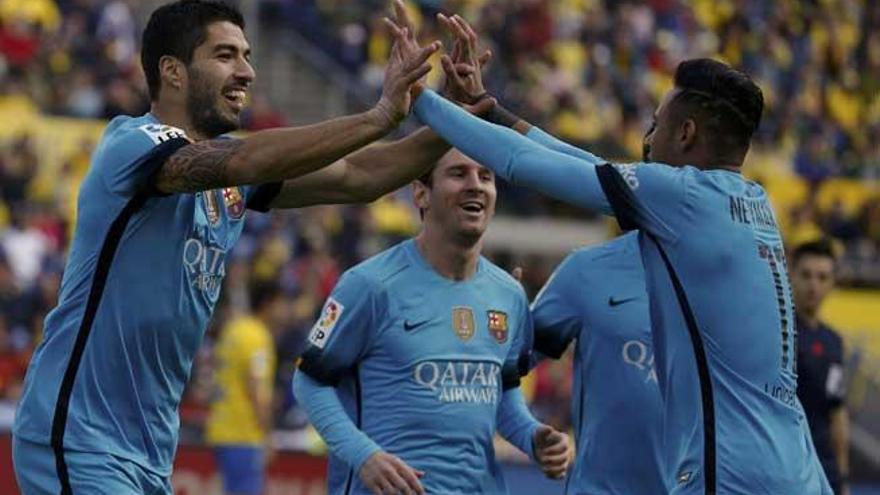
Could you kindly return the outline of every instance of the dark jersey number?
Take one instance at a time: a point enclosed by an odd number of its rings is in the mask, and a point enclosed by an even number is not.
[[[792,298],[790,286],[788,279],[784,250],[781,245],[772,246],[766,244],[758,243],[759,256],[767,262],[772,275],[779,314],[781,333],[782,350],[781,357],[781,367],[785,370],[795,373],[797,356],[796,341],[796,330],[793,325]]]

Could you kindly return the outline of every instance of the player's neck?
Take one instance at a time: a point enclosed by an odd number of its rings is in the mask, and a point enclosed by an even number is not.
[[[420,253],[427,263],[439,274],[445,278],[457,281],[467,280],[475,274],[478,266],[482,243],[481,240],[471,244],[456,243],[450,239],[439,236],[426,228],[416,237],[415,242]]]
[[[820,320],[818,315],[818,311],[809,312],[801,311],[797,315],[802,323],[804,328],[808,330],[813,330],[817,329],[820,323]]]
[[[185,109],[185,105],[175,105],[160,101],[155,101],[151,103],[150,113],[161,123],[182,129],[190,139],[198,141],[209,138],[200,133],[192,124]]]

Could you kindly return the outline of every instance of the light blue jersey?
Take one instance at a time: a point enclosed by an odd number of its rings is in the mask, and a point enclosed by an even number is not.
[[[178,406],[195,355],[218,297],[225,272],[225,258],[242,231],[246,201],[264,201],[268,188],[233,187],[201,193],[161,196],[152,188],[153,176],[165,159],[189,141],[181,130],[160,124],[151,114],[136,118],[118,117],[110,123],[94,153],[92,164],[81,186],[78,202],[78,220],[61,287],[58,305],[46,318],[44,336],[31,361],[14,427],[14,436],[54,448],[59,477],[66,478],[63,451],[98,452],[129,460],[165,476],[170,474],[178,436]]]
[[[781,237],[764,188],[733,171],[675,167],[650,162],[627,165],[597,165],[596,160],[556,151],[531,140],[510,129],[481,121],[429,90],[416,101],[415,114],[459,150],[515,184],[531,186],[551,196],[585,208],[615,215],[624,229],[639,228],[639,244],[646,275],[658,379],[665,406],[664,435],[666,470],[672,494],[815,494],[830,493],[818,464],[796,391],[794,317]]]
[[[420,481],[428,493],[457,494],[504,494],[507,490],[492,447],[499,407],[507,390],[518,390],[519,376],[528,369],[532,324],[525,295],[518,283],[502,270],[481,257],[476,273],[468,280],[456,282],[438,275],[422,257],[414,240],[406,241],[348,270],[337,284],[310,336],[299,370],[318,382],[334,385],[350,419],[360,431],[381,449],[401,458],[408,466],[426,473]],[[331,494],[368,494],[357,472],[369,451],[352,456],[358,460],[346,462],[334,452],[337,442],[331,441],[329,488]],[[311,411],[312,422],[321,423],[318,412]]]
[[[662,402],[655,369],[647,294],[637,235],[632,232],[605,244],[575,251],[564,260],[541,291],[532,306],[535,334],[535,350],[557,359],[572,341],[576,341],[573,374],[572,414],[577,456],[567,480],[566,494],[614,495],[657,495],[666,491],[662,445]]]

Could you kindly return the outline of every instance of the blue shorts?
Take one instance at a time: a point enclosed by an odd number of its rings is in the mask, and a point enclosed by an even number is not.
[[[64,455],[71,491],[76,494],[115,495],[172,495],[170,477],[156,474],[135,463],[109,454],[84,452],[65,451]],[[61,483],[57,471],[55,454],[51,446],[36,443],[14,437],[12,444],[13,463],[16,479],[22,495],[58,495],[61,491]]]
[[[260,447],[240,445],[226,445],[222,446],[215,446],[214,450],[220,472],[222,477],[225,493],[240,495],[261,495],[263,491],[265,466],[264,455],[264,449]]]

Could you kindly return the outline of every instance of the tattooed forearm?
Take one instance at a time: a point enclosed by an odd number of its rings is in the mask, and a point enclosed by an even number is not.
[[[244,142],[238,139],[214,139],[197,142],[183,147],[168,158],[156,176],[156,186],[160,191],[168,193],[181,192],[196,192],[231,185],[232,181],[227,172],[227,167],[231,157],[240,149]]]

